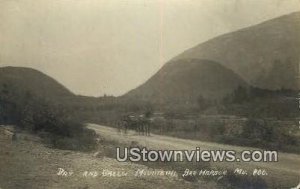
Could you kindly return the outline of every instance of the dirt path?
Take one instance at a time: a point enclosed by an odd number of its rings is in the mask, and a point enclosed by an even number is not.
[[[127,142],[136,141],[141,145],[153,149],[165,149],[182,150],[186,149],[189,150],[194,149],[198,147],[203,150],[215,150],[219,149],[226,150],[234,150],[238,153],[244,150],[260,150],[256,148],[251,148],[238,146],[226,145],[215,143],[190,140],[176,138],[172,137],[157,135],[152,134],[150,137],[140,136],[136,135],[133,131],[128,132],[127,135],[118,133],[116,129],[104,126],[93,124],[88,124],[89,128],[94,130],[102,136],[110,140],[122,142]],[[291,183],[295,183],[295,186],[300,180],[300,155],[284,153],[279,153],[278,157],[279,161],[277,162],[266,163],[248,162],[236,162],[232,163],[228,162],[217,163],[213,162],[210,164],[214,167],[218,167],[230,169],[241,168],[249,171],[250,175],[255,168],[259,168],[264,169],[268,172],[268,176],[264,176],[267,181],[272,182],[279,182],[283,185],[290,185]]]
[[[45,146],[37,136],[26,133],[19,133],[17,141],[11,141],[8,137],[3,137],[0,132],[0,188],[3,189],[136,189],[134,188],[145,189],[151,188],[164,189],[199,188],[199,183],[190,183],[176,177],[164,176],[147,176],[135,177],[134,175],[137,170],[153,170],[143,165],[126,162],[122,163],[112,158],[108,158],[103,156],[95,156],[94,152],[87,153],[49,148]],[[65,176],[57,175],[59,168],[63,169],[69,173],[72,172],[74,174]],[[114,176],[112,172],[126,172],[128,176]],[[208,186],[203,184],[200,188],[209,189],[216,187]],[[85,176],[85,171],[89,172],[88,176]],[[103,171],[106,171],[106,175],[103,175]]]

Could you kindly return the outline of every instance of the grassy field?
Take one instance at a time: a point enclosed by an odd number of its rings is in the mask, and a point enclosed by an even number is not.
[[[96,156],[95,151],[86,153],[67,150],[61,150],[47,147],[42,143],[40,138],[34,135],[22,132],[18,133],[17,140],[13,141],[8,137],[0,133],[0,188],[3,189],[132,189],[137,188],[141,189],[154,188],[161,189],[202,188],[206,189],[215,188],[211,183],[190,183],[176,177],[162,177],[158,176],[148,177],[134,177],[135,171],[139,169],[150,170],[147,166],[125,162],[121,163],[112,158],[106,157],[99,150],[104,148],[99,146]],[[128,176],[121,177],[109,176],[102,176],[104,170],[115,172],[120,171],[128,173]],[[65,176],[57,175],[60,167],[69,173]],[[89,176],[84,176],[85,171],[88,171]],[[69,175],[72,171],[73,175]],[[97,177],[95,173],[99,174]]]
[[[0,134],[0,188],[5,189],[38,189],[42,188],[49,189],[97,189],[101,188],[108,189],[160,188],[165,189],[188,188],[219,189],[234,188],[224,185],[228,180],[224,181],[224,178],[206,178],[194,180],[189,178],[183,179],[179,176],[172,177],[164,176],[153,176],[135,177],[134,175],[136,170],[145,170],[150,171],[158,169],[163,170],[178,170],[185,167],[191,169],[202,169],[206,165],[200,165],[183,163],[183,164],[154,163],[150,164],[125,162],[118,162],[115,158],[115,147],[121,144],[125,146],[129,145],[133,143],[152,149],[193,149],[196,147],[203,149],[229,149],[240,151],[247,148],[238,146],[224,145],[215,143],[181,139],[152,134],[150,137],[140,136],[131,131],[126,135],[118,133],[115,129],[94,124],[88,124],[89,129],[93,129],[100,134],[101,139],[96,150],[91,152],[79,152],[67,150],[62,150],[46,147],[39,137],[25,132],[18,133],[17,139],[12,141],[9,137]],[[226,169],[231,170],[238,168],[249,170],[256,168],[267,169],[268,175],[261,178],[267,182],[269,188],[290,188],[296,186],[299,178],[300,162],[300,155],[281,153],[279,155],[279,162],[275,163],[211,163],[207,169]],[[114,172],[126,172],[129,174],[123,177],[105,176],[101,175],[105,169]],[[72,171],[74,174],[65,176],[57,175],[59,168],[63,168],[68,175]],[[87,170],[90,175],[86,177],[83,175]],[[232,177],[234,181],[239,181],[239,177]],[[97,176],[93,175],[97,172]]]

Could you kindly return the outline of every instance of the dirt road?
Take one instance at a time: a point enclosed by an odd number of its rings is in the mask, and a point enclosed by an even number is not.
[[[176,177],[147,176],[136,177],[134,175],[137,170],[152,170],[143,165],[126,162],[119,162],[114,159],[103,156],[99,157],[95,157],[93,152],[87,152],[87,153],[49,148],[44,145],[39,137],[28,133],[19,133],[17,141],[12,141],[7,137],[0,133],[0,188],[3,189],[88,189],[134,189],[132,188],[146,189],[150,188],[167,189],[196,188],[210,189],[216,187],[209,185],[209,186],[199,183],[190,183]],[[125,172],[128,176],[117,176],[114,173],[120,171]],[[59,171],[63,168],[63,172]]]
[[[142,136],[137,135],[134,131],[131,131],[126,134],[121,134],[116,131],[116,129],[104,126],[93,124],[88,124],[88,128],[93,129],[102,136],[107,139],[117,141],[122,143],[127,142],[136,141],[141,145],[151,149],[180,150],[193,150],[197,147],[200,147],[201,150],[235,150],[238,154],[243,150],[259,150],[261,149],[246,147],[236,146],[220,144],[216,143],[182,139],[172,137],[157,135],[152,134],[150,137]],[[291,183],[295,183],[296,186],[300,180],[300,155],[285,153],[280,152],[278,156],[278,162],[270,162],[266,163],[256,162],[212,162],[211,165],[213,167],[218,167],[222,168],[231,169],[241,168],[247,170],[249,174],[252,174],[254,169],[265,169],[269,175],[263,177],[269,182],[279,182],[283,185],[291,185]]]

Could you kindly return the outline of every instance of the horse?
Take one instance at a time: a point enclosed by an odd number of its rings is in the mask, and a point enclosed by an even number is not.
[[[137,115],[128,115],[130,116],[125,116],[122,121],[122,126],[121,126],[123,129],[125,134],[127,134],[127,131],[128,129],[135,130],[138,135],[141,135],[150,136],[150,120],[148,119],[143,115],[135,116]]]

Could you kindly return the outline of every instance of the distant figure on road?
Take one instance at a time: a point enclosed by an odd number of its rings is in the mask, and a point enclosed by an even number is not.
[[[138,135],[141,135],[150,136],[150,119],[146,118],[145,115],[142,114],[138,116],[134,115],[130,115],[124,116],[123,120],[122,121],[122,126],[119,127],[122,128],[123,128],[125,134],[127,134],[127,129],[130,129],[135,130]]]

